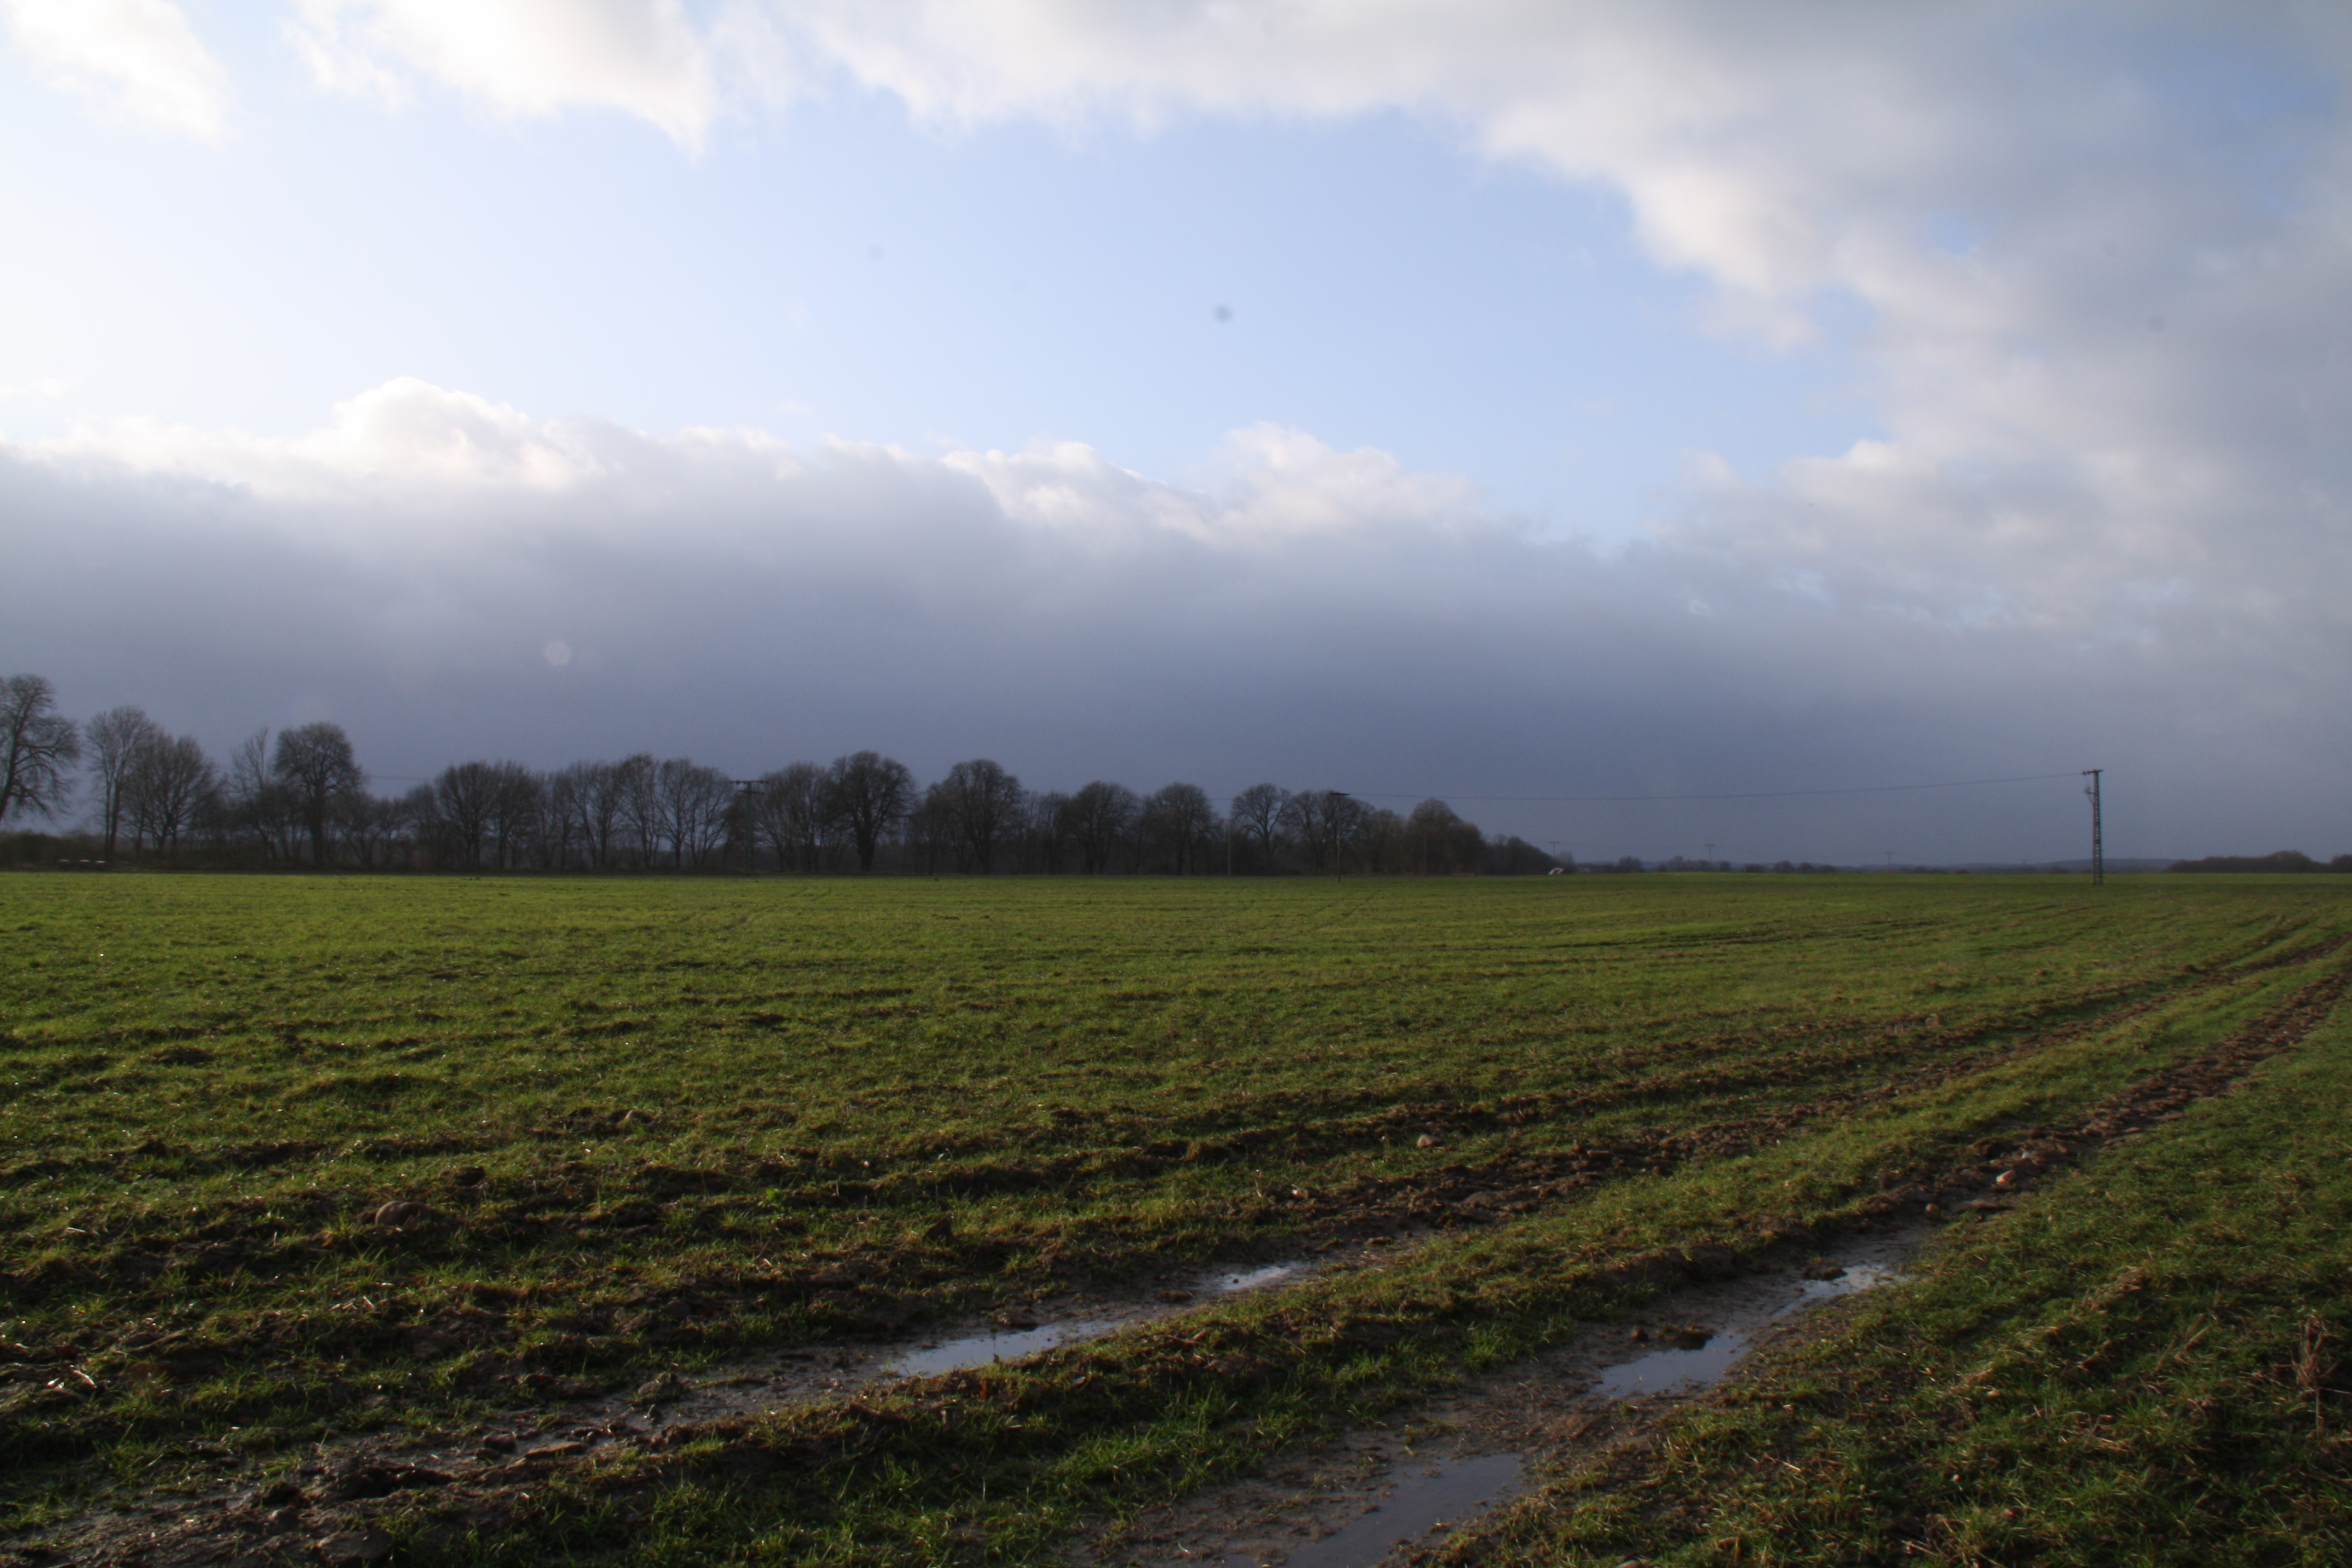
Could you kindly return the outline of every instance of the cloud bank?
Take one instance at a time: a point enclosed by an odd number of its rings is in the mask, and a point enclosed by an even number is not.
[[[1042,786],[1112,775],[1146,787],[1182,776],[1223,792],[1260,779],[1378,794],[1450,793],[1486,822],[1601,851],[1856,858],[1886,846],[1917,859],[2070,853],[2078,825],[2066,784],[2021,803],[2016,792],[1664,807],[1470,803],[1468,796],[1805,789],[2108,765],[2126,784],[2120,837],[2166,836],[2158,854],[2253,837],[2318,843],[2337,818],[2334,790],[2264,784],[2265,761],[2340,766],[2349,727],[2341,648],[2300,669],[2226,608],[2152,605],[2128,636],[2013,616],[1967,624],[1780,588],[1739,561],[1668,542],[1606,558],[1490,515],[1467,483],[1272,426],[1234,432],[1202,489],[1139,476],[1084,445],[927,454],[843,442],[803,454],[756,431],[696,430],[659,438],[593,420],[545,420],[464,394],[404,380],[371,390],[299,439],[134,426],[0,451],[0,510],[21,521],[0,604],[11,660],[32,653],[86,710],[130,700],[222,747],[254,726],[331,716],[349,725],[380,774],[422,774],[466,755],[516,755],[541,764],[645,748],[692,753],[741,773],[873,744],[932,773],[964,755],[992,754]]]

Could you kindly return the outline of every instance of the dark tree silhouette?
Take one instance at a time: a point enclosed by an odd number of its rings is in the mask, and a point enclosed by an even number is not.
[[[148,841],[168,858],[176,858],[182,834],[194,826],[200,816],[218,811],[221,784],[219,771],[193,735],[169,739],[159,737],[141,750],[124,788],[125,806],[136,846]]]
[[[1025,797],[1019,779],[993,761],[984,758],[956,763],[936,788],[950,814],[966,867],[983,875],[992,871],[998,842],[1017,825]]]
[[[904,764],[868,750],[837,759],[827,773],[828,792],[834,809],[853,839],[861,873],[871,873],[880,842],[914,805],[915,785],[912,774]]]
[[[1141,805],[1134,791],[1110,781],[1093,781],[1082,787],[1070,799],[1067,814],[1072,837],[1078,847],[1083,872],[1091,875],[1108,869],[1112,856],[1135,825]]]
[[[1241,792],[1231,804],[1230,820],[1234,831],[1255,844],[1262,869],[1273,869],[1276,847],[1281,832],[1289,793],[1272,784],[1263,782]]]
[[[74,723],[54,712],[54,690],[46,677],[18,674],[0,682],[0,823],[14,815],[53,816],[68,796],[67,773],[80,753],[80,735]]]
[[[89,720],[83,729],[86,745],[91,760],[92,778],[98,799],[103,859],[110,863],[114,858],[119,831],[126,812],[126,789],[145,750],[162,740],[160,730],[139,707],[124,704]]]
[[[1164,852],[1170,868],[1179,876],[1194,871],[1215,837],[1221,822],[1205,792],[1198,785],[1180,782],[1164,786],[1146,800],[1143,810],[1148,833]]]
[[[757,785],[754,806],[754,828],[774,847],[780,869],[797,869],[804,874],[817,872],[831,839],[835,818],[825,769],[803,761],[763,775]]]
[[[327,859],[330,821],[340,796],[364,790],[367,778],[357,763],[350,740],[340,725],[318,721],[279,733],[271,763],[272,779],[289,793],[293,810],[310,839],[314,865],[323,867]]]
[[[438,824],[469,869],[480,868],[497,809],[500,781],[496,764],[484,761],[472,761],[446,767],[434,784],[434,803]]]

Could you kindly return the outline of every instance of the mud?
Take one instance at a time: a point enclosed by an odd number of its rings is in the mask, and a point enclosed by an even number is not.
[[[1204,1562],[1234,1568],[1372,1568],[1467,1525],[1517,1495],[1531,1474],[1705,1389],[1818,1304],[1894,1281],[1901,1258],[1929,1232],[1917,1226],[1854,1236],[1805,1267],[1762,1272],[1674,1292],[1621,1322],[1593,1328],[1550,1351],[1466,1384],[1394,1426],[1354,1432],[1325,1448],[1143,1516],[1117,1542],[1091,1542],[1073,1562],[1107,1562],[1158,1568]]]
[[[67,1530],[0,1545],[0,1563],[177,1564],[373,1562],[352,1544],[370,1531],[371,1504],[430,1497],[437,1511],[467,1527],[493,1527],[507,1515],[502,1497],[543,1482],[558,1467],[591,1463],[602,1455],[660,1449],[703,1432],[800,1406],[848,1400],[877,1385],[1032,1356],[1363,1262],[1357,1254],[1335,1254],[1183,1276],[1154,1291],[1059,1297],[965,1331],[857,1346],[786,1351],[727,1362],[689,1376],[663,1373],[625,1394],[591,1394],[509,1415],[491,1424],[412,1438],[367,1434],[320,1446],[289,1473],[264,1479],[257,1465],[225,1467],[207,1493],[97,1510]]]
[[[1202,1493],[1141,1517],[1114,1541],[1093,1542],[1076,1561],[1167,1567],[1208,1562],[1228,1568],[1369,1568],[1416,1560],[1433,1535],[1465,1528],[1514,1496],[1528,1475],[1645,1430],[1665,1408],[1704,1393],[1821,1302],[1894,1281],[1904,1256],[1929,1233],[1927,1226],[1959,1211],[1996,1215],[2037,1180],[2236,1087],[2272,1058],[2294,1047],[2333,1012],[2352,977],[2341,970],[2305,984],[2271,1012],[2197,1056],[2148,1075],[2060,1129],[2015,1129],[2008,1153],[1979,1150],[1979,1159],[1871,1200],[1864,1214],[1922,1215],[1900,1228],[1853,1233],[1809,1267],[1677,1290],[1623,1324],[1595,1331],[1419,1409],[1405,1424],[1350,1434],[1338,1443],[1279,1462],[1253,1479]],[[2346,944],[2338,938],[2318,948],[2330,954]]]

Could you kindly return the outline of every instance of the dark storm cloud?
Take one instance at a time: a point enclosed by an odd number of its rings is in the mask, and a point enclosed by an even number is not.
[[[346,724],[380,775],[424,774],[468,755],[513,755],[541,765],[643,748],[691,754],[741,773],[873,745],[932,773],[964,755],[992,754],[1043,787],[1108,774],[1146,787],[1181,776],[1223,792],[1262,778],[1376,794],[1448,793],[1477,819],[1594,853],[1865,858],[2046,858],[2075,849],[2080,818],[2066,783],[1927,795],[1678,805],[1472,804],[1473,796],[1717,793],[1970,778],[2098,764],[2116,769],[2118,853],[2297,843],[2332,853],[2347,730],[2343,654],[2227,605],[2161,604],[2094,624],[1940,617],[1785,586],[1719,548],[1658,543],[1607,558],[1485,514],[1468,486],[1271,427],[1235,434],[1213,491],[1184,490],[1121,470],[1085,447],[931,457],[845,444],[809,457],[740,432],[652,438],[594,422],[550,422],[410,381],[355,399],[324,432],[288,444],[150,431],[0,458],[0,507],[13,521],[0,660],[50,675],[78,712],[131,700],[221,750],[255,727],[328,716]]]

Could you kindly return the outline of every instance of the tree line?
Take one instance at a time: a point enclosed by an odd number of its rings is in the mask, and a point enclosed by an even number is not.
[[[219,763],[192,736],[171,736],[136,706],[117,707],[79,725],[58,714],[47,679],[25,674],[0,682],[0,826],[80,812],[95,858],[390,869],[480,869],[1095,874],[1537,874],[1574,866],[1513,836],[1492,839],[1439,799],[1401,814],[1335,790],[1254,785],[1220,805],[1198,785],[1180,781],[1146,794],[1101,779],[1070,792],[1033,790],[992,759],[961,761],[926,784],[899,761],[866,750],[823,763],[802,760],[742,781],[689,759],[637,754],[541,771],[513,761],[467,760],[401,794],[377,794],[343,729],[324,721],[249,737]]]
[[[2257,857],[2218,856],[2174,862],[2166,868],[2172,872],[2262,872],[2283,873],[2352,872],[2352,854],[2341,854],[2324,864],[2299,851],[2284,850]]]

